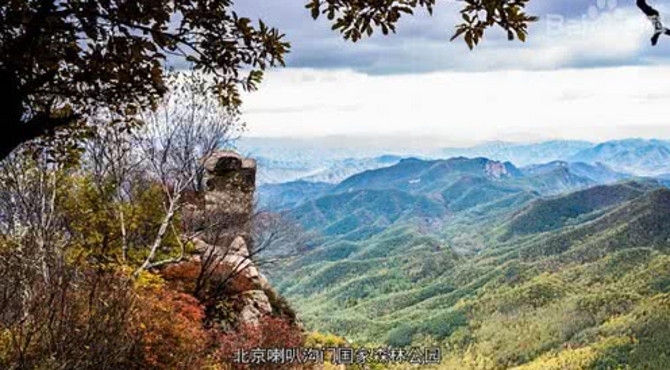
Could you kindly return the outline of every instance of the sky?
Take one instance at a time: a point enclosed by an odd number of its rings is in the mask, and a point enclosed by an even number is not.
[[[666,87],[670,76],[670,37],[663,39],[657,47],[650,46],[651,24],[635,6],[633,0],[531,0],[528,12],[540,16],[540,21],[530,26],[528,42],[508,42],[503,32],[490,31],[481,45],[470,52],[462,41],[448,42],[458,19],[459,2],[439,1],[433,17],[420,10],[415,16],[401,19],[397,33],[386,36],[379,34],[354,44],[345,41],[323,20],[313,21],[304,7],[305,0],[238,0],[235,6],[239,14],[260,19],[284,32],[293,46],[285,67],[268,72],[260,90],[245,96],[243,119],[248,123],[248,137],[295,138],[307,140],[320,137],[385,138],[391,141],[411,140],[438,146],[464,146],[494,140],[531,142],[553,139],[581,139],[595,141],[632,137],[670,138],[667,109],[670,104],[670,89]],[[670,8],[670,1],[649,0],[664,15]]]

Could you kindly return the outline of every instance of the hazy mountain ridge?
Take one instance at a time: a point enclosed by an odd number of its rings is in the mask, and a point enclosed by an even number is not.
[[[394,224],[411,222],[428,223],[436,222],[453,213],[464,211],[483,204],[500,200],[515,194],[523,193],[526,189],[518,184],[505,182],[509,179],[516,180],[522,173],[509,163],[502,163],[482,158],[469,159],[465,158],[455,158],[447,160],[427,161],[411,158],[392,166],[374,170],[369,170],[350,177],[339,184],[327,190],[323,196],[305,197],[296,207],[287,213],[310,230],[317,230],[328,235],[343,235],[364,229],[368,232],[378,232]]]
[[[529,176],[536,175],[541,175],[559,169],[566,169],[577,176],[591,180],[594,183],[612,183],[623,179],[630,178],[630,174],[615,171],[609,167],[601,163],[597,162],[590,164],[582,162],[553,161],[548,163],[531,165],[520,168],[524,174]]]
[[[306,202],[289,212],[290,216],[308,229],[320,231],[326,235],[337,235],[350,233],[361,227],[373,225],[387,227],[398,221],[408,221],[415,218],[439,218],[445,216],[447,212],[447,208],[443,203],[424,195],[415,195],[404,191],[393,189],[378,190],[372,189],[365,189],[321,197],[315,200]]]
[[[407,158],[394,165],[361,172],[350,177],[338,184],[314,183],[303,180],[281,184],[266,184],[259,187],[260,205],[276,210],[286,210],[326,195],[333,195],[364,190],[378,190],[393,189],[417,196],[424,196],[433,201],[441,201],[450,212],[461,211],[523,192],[536,192],[547,195],[571,191],[599,184],[605,184],[626,178],[627,175],[616,172],[601,164],[591,165],[580,163],[552,162],[547,164],[529,166],[519,169],[509,162],[494,161],[484,158],[469,158],[459,157],[446,160],[423,160],[415,158]],[[292,212],[297,217],[302,219],[307,209],[303,207]]]
[[[329,191],[332,193],[345,192],[360,189],[398,189],[413,192],[420,192],[427,193],[434,192],[442,186],[448,185],[466,175],[477,176],[497,180],[521,176],[520,171],[509,162],[503,163],[485,158],[472,158],[458,157],[445,160],[422,160],[415,158],[403,159],[396,165],[375,170],[366,171],[355,175],[348,178]]]
[[[534,243],[520,251],[523,258],[535,258],[565,254],[567,258],[573,258],[576,254],[581,259],[596,259],[612,252],[634,246],[652,248],[664,252],[670,251],[670,190],[663,188],[646,187],[640,184],[640,190],[647,190],[636,196],[632,193],[621,199],[630,198],[629,200],[616,202],[616,207],[592,220],[587,220],[571,228],[561,230],[540,243]]]
[[[620,171],[629,172],[637,175],[652,176],[670,172],[670,141],[660,140],[628,139],[627,140],[609,141],[581,151],[580,151],[567,160],[591,163],[600,162],[613,168]]]
[[[390,166],[398,162],[403,158],[414,157],[433,160],[457,157],[483,157],[502,162],[509,162],[522,168],[554,162],[575,163],[583,163],[601,167],[598,171],[604,176],[617,177],[617,173],[641,176],[660,176],[670,174],[670,142],[662,140],[632,139],[616,140],[595,144],[583,141],[557,140],[537,143],[525,144],[502,142],[491,142],[468,148],[450,148],[442,149],[426,148],[401,150],[397,148],[359,147],[344,148],[313,145],[306,141],[298,147],[293,147],[270,140],[266,141],[258,139],[251,144],[247,143],[240,145],[241,151],[257,158],[259,163],[258,184],[290,182],[302,180],[335,184],[354,174],[367,170]],[[573,164],[576,176],[584,177]]]
[[[563,140],[554,140],[545,142],[525,144],[498,141],[485,143],[480,145],[468,148],[449,148],[443,149],[441,154],[445,157],[465,156],[468,157],[486,157],[494,160],[511,162],[519,166],[524,166],[566,159],[585,149],[592,147],[593,143],[585,141]]]
[[[391,165],[400,161],[401,157],[389,155],[382,155],[378,157],[368,158],[347,158],[343,159],[321,158],[317,152],[311,155],[307,154],[299,156],[293,159],[285,159],[281,160],[262,157],[257,158],[259,169],[258,181],[260,185],[299,181],[321,182],[326,183],[335,184],[352,175],[370,169],[374,169]]]
[[[332,184],[321,182],[313,182],[301,180],[286,183],[272,184],[266,184],[259,186],[257,190],[258,200],[258,206],[262,209],[268,209],[276,211],[280,211],[296,207],[301,203],[306,200],[315,198],[323,194],[332,188]]]

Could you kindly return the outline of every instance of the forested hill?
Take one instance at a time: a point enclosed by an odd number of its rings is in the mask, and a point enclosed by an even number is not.
[[[298,309],[307,327],[341,335],[358,343],[385,343],[397,346],[435,344],[445,347],[445,367],[494,369],[518,366],[535,369],[568,368],[613,368],[633,363],[635,368],[670,369],[670,218],[670,191],[651,179],[623,180],[620,174],[605,167],[584,170],[585,164],[553,164],[520,169],[510,164],[483,159],[458,158],[441,161],[404,160],[391,167],[368,171],[352,177],[314,197],[301,200],[289,213],[318,235],[311,250],[274,271],[271,279]]]
[[[310,230],[316,230],[325,235],[350,235],[346,239],[359,238],[397,223],[421,220],[433,223],[463,212],[476,213],[487,217],[493,212],[502,212],[536,198],[582,189],[600,184],[610,184],[632,177],[600,164],[592,165],[584,163],[555,162],[518,168],[509,162],[501,162],[483,158],[458,157],[445,160],[422,160],[414,158],[404,159],[391,166],[362,172],[349,177],[338,184],[316,183],[302,181],[259,186],[261,204],[272,209],[286,211]]]

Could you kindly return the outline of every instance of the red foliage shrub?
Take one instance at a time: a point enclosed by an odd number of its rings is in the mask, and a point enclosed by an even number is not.
[[[140,297],[140,311],[138,317],[139,321],[138,326],[144,348],[145,365],[150,368],[163,369],[192,369],[201,367],[206,358],[211,336],[203,327],[204,309],[193,296],[165,289],[145,290]]]
[[[256,325],[243,325],[233,332],[218,335],[216,339],[218,350],[216,356],[221,362],[232,363],[236,353],[239,350],[250,350],[256,348],[266,349],[289,348],[297,348],[302,346],[304,342],[304,335],[297,326],[293,325],[281,318],[266,316]],[[268,368],[278,369],[283,367],[276,364],[268,364]],[[245,365],[235,364],[236,368],[245,368]],[[264,368],[255,364],[253,368]],[[285,368],[291,368],[287,364]]]
[[[216,299],[218,295],[223,295],[228,296],[259,288],[247,275],[244,270],[233,271],[233,267],[224,262],[220,258],[210,263],[205,263],[205,270],[203,273],[203,263],[199,261],[187,261],[177,264],[168,266],[161,271],[161,275],[169,284],[171,288],[181,291],[195,294],[202,299],[207,300]]]
[[[201,263],[197,261],[187,261],[168,266],[161,271],[161,275],[168,283],[171,288],[184,292],[193,292],[199,276],[201,273]]]

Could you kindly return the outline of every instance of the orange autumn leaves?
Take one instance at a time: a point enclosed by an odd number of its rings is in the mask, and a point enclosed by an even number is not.
[[[230,363],[237,349],[300,347],[304,341],[303,332],[285,318],[268,316],[262,318],[257,325],[241,324],[228,326],[224,332],[221,325],[212,325],[208,319],[206,306],[192,295],[178,290],[192,288],[199,271],[198,263],[190,262],[167,268],[163,277],[169,282],[158,285],[140,289],[138,293],[136,327],[141,339],[146,366],[157,369],[181,369],[216,368]]]

